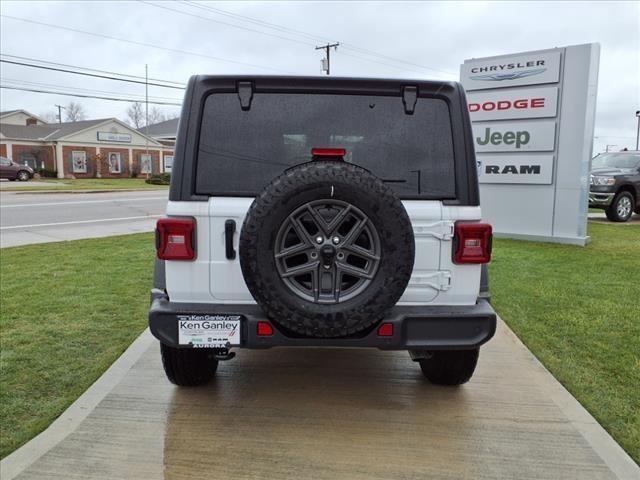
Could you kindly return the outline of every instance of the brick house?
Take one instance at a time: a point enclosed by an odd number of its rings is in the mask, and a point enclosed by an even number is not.
[[[18,163],[26,164],[37,170],[45,170],[56,173],[58,178],[73,176],[77,178],[117,178],[151,174],[165,171],[165,158],[173,160],[173,144],[167,145],[130,127],[120,120],[113,118],[49,124],[22,109],[0,113],[0,155],[9,158]]]

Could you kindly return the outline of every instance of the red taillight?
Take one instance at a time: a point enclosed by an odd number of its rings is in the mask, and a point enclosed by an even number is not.
[[[377,331],[378,336],[388,337],[393,336],[394,331],[393,324],[391,323],[383,323],[378,329],[378,333]]]
[[[344,157],[346,154],[346,149],[342,148],[312,148],[311,152],[312,156],[323,157]]]
[[[195,257],[195,219],[191,218],[180,218],[171,217],[167,218],[162,218],[157,221],[156,232],[156,246],[158,258],[165,260],[193,260]]]
[[[454,242],[455,248],[453,261],[457,264],[482,264],[487,263],[491,260],[492,238],[492,225],[481,223],[467,223],[461,222],[455,224],[455,231]]]
[[[271,325],[267,322],[258,322],[257,327],[257,332],[258,336],[269,336],[273,335],[273,329]]]

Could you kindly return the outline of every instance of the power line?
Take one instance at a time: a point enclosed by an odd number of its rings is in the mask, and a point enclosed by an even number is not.
[[[307,42],[286,37],[258,30],[213,19],[209,17],[204,17],[200,15],[168,7],[164,5],[155,4],[151,2],[143,0],[138,0],[138,2],[146,4],[150,6],[163,9],[203,20],[244,30],[264,35],[282,39],[294,42],[313,46],[314,44]]]
[[[144,81],[125,79],[109,76],[76,71],[66,69],[34,64],[23,62],[19,62],[10,60],[0,59],[0,62],[5,63],[29,67],[74,74],[92,77],[119,81],[138,84],[145,84]],[[184,87],[165,85],[154,83],[149,83],[149,85],[166,88],[184,90]]]
[[[18,21],[54,28],[111,40],[167,51],[204,58],[261,69],[283,72],[279,69],[223,58],[200,53],[177,49],[139,41],[116,37],[94,32],[90,32],[69,27],[32,20],[19,17],[11,16],[2,14],[0,17]]]
[[[77,91],[94,94],[109,94],[130,96],[131,98],[142,97],[138,99],[142,102],[145,98],[141,95],[133,93],[106,91],[76,87],[73,87],[61,85],[27,81],[19,79],[13,79],[4,77],[0,78],[0,82],[9,82],[18,86],[23,85],[50,88],[56,88]],[[182,100],[178,98],[153,96],[149,98],[163,101],[166,100],[179,102]]]
[[[128,74],[85,67],[44,60],[37,59],[0,53],[3,56],[15,59],[43,63],[48,65],[52,65],[66,67],[83,70],[91,72],[97,72],[99,73],[115,75],[119,76],[144,80],[145,76],[139,76]],[[176,85],[180,87],[185,87],[184,83],[175,81],[153,78],[150,77],[149,80],[172,84]],[[153,83],[149,84],[153,86]]]
[[[267,22],[243,15],[230,12],[207,5],[200,5],[195,2],[186,0],[181,2],[190,6],[215,13],[255,24],[280,31],[294,34],[305,37],[312,40],[329,41],[328,37],[323,37],[299,30],[284,26]],[[457,75],[457,73],[425,66],[417,63],[381,54],[377,52],[348,43],[341,42],[341,48],[346,49],[398,63],[401,63],[424,69],[449,75]],[[373,62],[384,65],[391,66],[382,62]],[[362,57],[354,55],[349,55],[355,58],[362,58]]]
[[[329,42],[332,40],[327,37],[323,37],[311,34],[310,33],[284,26],[282,26],[257,19],[216,8],[209,5],[199,5],[197,2],[184,0],[179,3],[182,3],[203,10],[207,10],[221,15],[262,26],[265,26],[272,29],[284,32],[293,33],[309,39],[314,42],[320,41],[325,42]]]
[[[137,100],[119,98],[100,96],[77,94],[47,90],[36,89],[15,87],[11,86],[0,85],[0,89],[4,89],[24,91],[29,92],[67,96],[83,98],[88,98],[105,100],[126,102],[135,103],[139,101]],[[152,104],[162,105],[181,106],[181,103],[177,103],[154,101],[148,101]]]

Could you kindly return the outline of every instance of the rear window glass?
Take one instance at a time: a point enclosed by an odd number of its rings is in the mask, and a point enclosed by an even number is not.
[[[298,94],[254,94],[250,110],[242,111],[237,94],[213,94],[207,97],[202,119],[197,162],[196,193],[207,195],[240,195],[255,196],[274,178],[290,167],[311,161],[311,148],[346,148],[345,161],[364,167],[383,180],[403,198],[455,198],[455,180],[453,146],[450,117],[447,102],[439,99],[418,99],[413,116],[405,114],[402,98],[361,95]]]

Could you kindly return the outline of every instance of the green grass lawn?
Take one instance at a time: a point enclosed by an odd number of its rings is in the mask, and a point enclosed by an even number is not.
[[[0,455],[5,456],[44,429],[96,380],[146,326],[149,290],[152,276],[153,239],[151,234],[135,235],[20,247],[0,250]],[[494,305],[501,316],[545,365],[578,399],[636,460],[640,462],[640,227],[590,224],[588,229],[594,240],[587,248],[496,239],[491,274]]]
[[[43,430],[89,387],[147,326],[148,300],[151,286],[154,253],[153,234],[138,234],[129,236],[35,245],[0,250],[0,457],[5,456]]]
[[[135,190],[158,189],[166,189],[167,186],[154,185],[145,183],[145,178],[112,178],[90,179],[58,179],[44,178],[26,183],[19,183],[18,186],[12,184],[10,188],[3,188],[3,191],[67,191],[90,190],[123,190],[130,189]],[[55,183],[55,186],[34,186],[38,182]]]
[[[588,410],[636,461],[640,463],[640,227],[589,223],[592,242],[586,248],[498,239],[494,243],[494,258],[490,268],[493,303],[498,313],[549,370]]]

